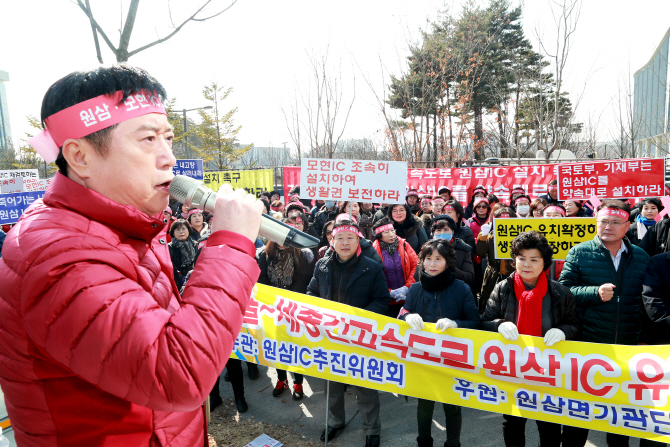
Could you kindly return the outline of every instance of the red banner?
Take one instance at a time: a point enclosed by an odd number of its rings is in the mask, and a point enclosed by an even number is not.
[[[622,160],[596,161],[585,163],[564,163],[559,165],[558,177],[559,181],[559,200],[566,200],[571,199],[584,200],[596,195],[600,199],[614,199],[640,197],[657,197],[664,194],[665,168],[665,159],[626,159]]]
[[[407,188],[415,189],[421,194],[437,195],[439,188],[446,185],[452,192],[452,196],[464,205],[468,202],[476,186],[483,185],[489,192],[494,194],[503,202],[507,203],[512,189],[517,186],[523,187],[532,199],[547,193],[547,186],[550,180],[555,178],[554,171],[558,165],[539,164],[524,166],[504,166],[469,168],[408,169],[407,180]],[[285,198],[291,186],[300,185],[300,167],[283,167],[283,175]]]

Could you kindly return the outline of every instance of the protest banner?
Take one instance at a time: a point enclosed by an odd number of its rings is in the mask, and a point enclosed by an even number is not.
[[[30,180],[27,178],[16,177],[10,178],[0,179],[0,194],[9,194],[21,192],[24,192],[24,180]]]
[[[16,170],[0,170],[0,179],[23,178],[38,178],[38,169],[18,169]]]
[[[665,190],[665,159],[660,159],[632,159],[596,161],[585,163],[563,163],[559,165],[558,176],[558,187],[559,200],[584,200],[596,195],[599,199],[612,199],[662,196]]]
[[[424,331],[414,331],[404,322],[338,303],[263,285],[257,285],[245,315],[243,327],[237,338],[232,357],[328,380],[409,396],[501,413],[666,442],[670,441],[670,406],[667,399],[670,392],[670,362],[666,346],[623,346],[564,341],[547,348],[540,337],[522,336],[515,342],[506,341],[497,333],[465,329],[451,329],[439,333],[433,324],[427,324]]]
[[[404,203],[406,192],[407,162],[336,159],[319,159],[301,158],[301,189],[300,198],[305,199],[356,201],[391,203]]]
[[[173,169],[174,175],[182,175],[190,177],[202,181],[204,177],[203,160],[201,159],[178,159]]]
[[[556,165],[544,164],[525,166],[504,166],[473,168],[445,168],[423,169],[408,169],[406,179],[406,190],[415,189],[421,194],[436,195],[441,187],[446,186],[452,191],[453,198],[466,206],[476,186],[483,185],[489,192],[495,194],[502,202],[509,202],[511,189],[521,185],[532,199],[547,193],[547,186],[550,180],[555,178]],[[301,185],[301,167],[283,167],[283,179],[286,193],[292,186]],[[369,200],[375,202],[381,202],[381,200]]]
[[[596,234],[596,217],[572,217],[568,218],[494,218],[494,233],[497,259],[511,259],[511,241],[521,233],[535,231],[542,233],[547,239],[553,250],[553,260],[565,260],[570,249],[581,242],[592,240]]]
[[[260,199],[260,194],[265,191],[271,191],[274,183],[274,176],[272,168],[262,170],[250,170],[230,171],[208,172],[204,173],[203,183],[216,192],[223,184],[230,183],[233,189],[243,188],[249,193],[254,195]]]
[[[24,178],[23,181],[23,191],[27,192],[40,191],[45,191],[50,184],[53,178],[44,179],[40,179]]]
[[[27,208],[36,200],[43,197],[46,191],[37,191],[35,192],[25,192],[0,195],[0,225],[16,223],[25,210]]]

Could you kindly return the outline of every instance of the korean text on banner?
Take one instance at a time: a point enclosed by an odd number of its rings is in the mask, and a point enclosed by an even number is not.
[[[46,191],[38,191],[34,192],[26,192],[0,195],[0,225],[15,223],[17,222],[22,214],[34,201],[43,197]]]
[[[528,219],[516,218],[494,218],[494,233],[497,259],[511,259],[511,244],[513,239],[522,233],[530,231],[537,231],[545,236],[553,250],[553,260],[565,260],[570,249],[581,242],[592,240],[596,234],[596,218],[572,218],[532,218]]]
[[[248,193],[253,194],[260,199],[260,194],[265,191],[271,191],[274,183],[274,176],[272,168],[262,170],[223,171],[217,172],[205,172],[204,175],[203,183],[215,191],[219,190],[220,186],[227,183],[231,185],[234,190],[240,188],[245,189]]]
[[[618,160],[596,161],[585,163],[563,163],[559,165],[558,176],[558,187],[559,200],[566,200],[570,199],[585,200],[592,196],[596,196],[601,199],[614,199],[640,197],[650,197],[664,195],[665,159],[628,159],[626,160]]]
[[[10,178],[0,179],[0,193],[5,194],[9,194],[21,192],[25,192],[24,185],[24,180],[30,180],[32,179],[17,177],[13,177],[15,178]]]
[[[316,159],[302,158],[301,163],[301,189],[300,198],[305,199],[359,201],[389,203],[404,203],[406,192],[407,162],[334,159]]]
[[[44,179],[40,179],[24,178],[23,181],[23,192],[44,191],[47,189],[51,182],[53,178]]]
[[[483,185],[489,192],[494,194],[502,201],[508,203],[512,189],[517,186],[522,186],[532,200],[548,193],[547,184],[554,178],[558,164],[540,164],[528,166],[503,166],[472,168],[445,168],[423,169],[408,169],[406,183],[407,189],[415,189],[421,194],[437,195],[441,187],[446,186],[451,190],[453,198],[466,206],[476,186]],[[286,195],[291,187],[301,184],[301,167],[283,167],[283,176]]]
[[[19,169],[17,170],[0,170],[0,179],[21,178],[37,178],[39,177],[37,169]]]
[[[424,331],[413,331],[405,322],[331,301],[257,284],[255,298],[251,299],[232,357],[338,382],[409,396],[568,425],[670,442],[670,360],[665,346],[636,346],[608,345],[563,341],[550,348],[545,346],[541,337],[520,336],[517,342],[508,342],[498,333],[464,329],[450,329],[445,332],[436,332],[434,324],[427,324]]]
[[[173,169],[174,175],[182,175],[190,177],[202,181],[204,178],[203,159],[178,159]]]

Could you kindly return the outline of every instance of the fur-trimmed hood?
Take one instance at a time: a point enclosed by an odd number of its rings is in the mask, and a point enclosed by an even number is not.
[[[406,239],[412,236],[418,232],[420,228],[424,226],[422,219],[410,214],[402,224],[400,224],[394,221],[394,226],[396,230],[396,234],[400,237]]]

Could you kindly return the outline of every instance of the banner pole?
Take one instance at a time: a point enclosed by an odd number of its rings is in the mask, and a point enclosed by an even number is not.
[[[328,439],[328,427],[329,405],[329,385],[330,381],[326,380],[326,411],[325,434],[325,438],[324,436],[325,442],[324,447],[327,447]]]

